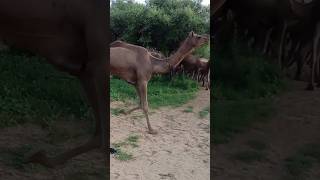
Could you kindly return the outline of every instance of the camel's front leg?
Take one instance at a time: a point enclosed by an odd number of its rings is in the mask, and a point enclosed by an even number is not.
[[[147,82],[145,81],[141,82],[139,82],[138,85],[138,90],[140,95],[141,101],[141,107],[143,111],[146,118],[147,122],[148,129],[150,134],[158,134],[156,133],[158,132],[153,129],[152,128],[149,120],[148,113],[148,108],[147,91]]]

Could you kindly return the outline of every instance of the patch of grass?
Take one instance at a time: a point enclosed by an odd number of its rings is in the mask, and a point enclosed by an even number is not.
[[[259,53],[247,47],[246,42],[242,42],[235,37],[231,40],[233,33],[225,31],[220,38],[227,38],[219,43],[219,47],[216,47],[216,55],[214,61],[214,70],[215,74],[213,77],[214,86],[212,89],[214,100],[214,102],[211,108],[213,123],[213,130],[215,135],[214,140],[215,143],[224,143],[230,141],[234,134],[242,131],[248,128],[254,123],[267,120],[276,113],[274,108],[273,97],[278,94],[284,91],[287,85],[284,80],[284,76],[277,64],[272,62],[272,60],[265,57]]]
[[[132,154],[125,151],[123,149],[129,146],[133,148],[135,148],[139,146],[138,144],[139,136],[137,135],[131,135],[123,141],[115,143],[113,143],[113,145],[117,151],[117,152],[115,156],[118,160],[122,161],[126,161],[130,160],[134,158]]]
[[[116,152],[115,158],[121,161],[128,161],[133,159],[133,155],[130,153],[126,152],[119,148],[116,148],[117,154]]]
[[[263,142],[259,140],[249,140],[247,143],[247,145],[253,149],[258,151],[262,151],[266,149],[267,147],[267,145]]]
[[[23,53],[7,51],[9,52],[0,52],[0,80],[1,84],[0,89],[0,127],[6,127],[29,122],[39,124],[42,126],[47,126],[52,121],[72,115],[76,119],[84,119],[88,117],[89,111],[87,104],[80,95],[81,87],[78,81],[74,78],[53,68],[53,66],[47,63],[41,58]]]
[[[194,112],[193,111],[193,107],[191,106],[187,106],[186,109],[183,110],[183,112],[190,113]]]
[[[236,153],[232,155],[232,158],[246,163],[250,163],[258,161],[262,161],[266,159],[266,154],[264,152],[258,151],[248,150],[244,150],[246,151],[241,151]]]
[[[243,131],[251,125],[256,122],[262,122],[268,120],[268,118],[274,115],[275,111],[272,100],[268,99],[244,99],[240,101],[229,101],[223,100],[225,101],[216,100],[211,107],[212,107],[213,125],[213,129],[215,136],[213,141],[217,144],[229,142],[235,134]]]
[[[199,112],[199,117],[201,118],[205,118],[210,112],[210,107],[208,106],[206,107]]]
[[[139,137],[138,135],[131,135],[123,141],[116,143],[112,144],[116,147],[115,148],[125,147],[123,146],[129,146],[134,147],[132,148],[138,147],[138,143]]]
[[[320,163],[320,144],[306,144],[294,155],[290,157],[285,159],[285,162],[286,168],[289,174],[289,178],[301,179],[306,179],[308,173],[315,163]]]
[[[1,149],[0,152],[0,161],[4,163],[5,165],[18,169],[23,169],[25,166],[25,162],[24,164],[25,159],[25,155],[33,148],[29,145],[25,145],[14,149]]]
[[[116,116],[121,115],[119,114],[124,114],[125,112],[125,110],[120,108],[112,108],[110,109],[111,113],[112,114]]]
[[[182,105],[194,98],[199,88],[198,83],[182,75],[173,77],[171,81],[165,76],[154,76],[148,84],[148,100],[150,108],[157,108],[163,106],[170,106],[177,107]],[[117,78],[112,78],[110,81],[110,94],[111,100],[116,101],[123,101],[130,100],[139,101],[134,87],[122,80]]]

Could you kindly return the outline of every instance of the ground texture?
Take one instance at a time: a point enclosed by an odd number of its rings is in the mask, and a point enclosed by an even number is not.
[[[158,180],[162,179],[175,180],[208,180],[210,176],[209,168],[210,164],[209,160],[210,154],[210,134],[209,115],[203,114],[201,118],[199,112],[209,107],[210,103],[209,97],[210,97],[209,91],[204,90],[200,90],[196,98],[184,105],[177,108],[167,107],[151,110],[150,115],[152,127],[158,131],[158,135],[151,135],[147,133],[146,125],[146,121],[140,110],[129,115],[117,114],[118,115],[111,114],[111,144],[122,142],[130,136],[138,137],[137,145],[133,147],[128,146],[120,148],[125,151],[133,156],[128,161],[122,161],[111,155],[111,180]],[[122,108],[127,110],[135,106],[134,104],[126,104],[119,102],[112,102],[110,108]]]
[[[281,95],[276,98],[276,107],[277,111],[272,119],[265,123],[256,124],[251,128],[243,133],[238,134],[233,140],[226,144],[218,145],[214,147],[214,180],[290,180],[299,179],[316,180],[320,179],[320,168],[319,163],[314,165],[310,170],[304,171],[302,176],[295,176],[289,173],[286,165],[288,157],[293,157],[298,153],[299,149],[306,147],[307,144],[320,144],[320,90],[310,91],[304,90],[306,83],[293,81],[291,86],[291,90]],[[293,164],[293,167],[297,166],[296,171],[306,167],[308,160]],[[313,153],[319,157],[319,151]]]

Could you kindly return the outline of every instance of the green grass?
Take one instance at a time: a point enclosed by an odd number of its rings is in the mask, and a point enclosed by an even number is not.
[[[26,145],[12,149],[1,149],[0,152],[0,161],[7,165],[8,166],[18,169],[24,169],[24,168],[26,164],[24,163],[25,159],[25,154],[29,152],[32,148],[30,145]]]
[[[138,143],[138,141],[140,137],[137,135],[130,135],[124,140],[119,142],[113,143],[113,145],[117,151],[115,158],[121,161],[128,161],[133,159],[134,158],[132,154],[124,150],[125,149],[129,148],[127,147],[135,148],[139,146]]]
[[[89,115],[88,107],[82,96],[80,95],[81,89],[79,82],[74,78],[55,69],[43,59],[28,54],[13,52],[0,52],[0,80],[1,84],[0,89],[0,127],[12,126],[26,122],[30,122],[46,126],[56,119],[74,119],[87,118]]]
[[[191,106],[186,107],[183,111],[183,112],[189,113],[192,113],[193,111],[193,107]]]
[[[115,158],[121,161],[128,161],[133,159],[134,158],[132,154],[124,151],[120,148],[116,148],[117,154],[116,152]]]
[[[153,77],[148,84],[148,100],[150,108],[157,108],[163,106],[168,106],[177,107],[182,105],[194,98],[199,88],[198,83],[184,76],[180,75],[181,76],[176,76],[169,82],[168,77],[164,76],[159,77],[157,76]],[[130,100],[139,101],[134,87],[130,85],[124,81],[113,77],[110,81],[110,92],[111,100],[116,101],[123,101]]]
[[[110,109],[111,113],[112,114],[116,116],[120,115],[121,114],[125,113],[125,110],[120,108],[112,108]]]
[[[307,179],[307,175],[310,170],[314,165],[315,163],[319,163],[320,165],[320,144],[307,144],[298,150],[298,152],[290,157],[286,158],[285,161],[286,168],[289,174],[287,178],[299,180]]]
[[[267,120],[274,115],[275,111],[272,100],[268,99],[244,99],[240,101],[224,101],[218,100],[214,102],[212,106],[213,126],[213,130],[215,135],[214,140],[215,144],[225,143],[230,141],[236,133],[242,132],[248,128],[254,123],[259,122],[263,122]]]
[[[215,58],[214,65],[214,86],[212,90],[214,99],[213,100],[214,102],[211,108],[213,123],[213,130],[215,135],[214,140],[215,143],[225,143],[230,141],[236,133],[242,132],[251,127],[254,123],[263,122],[271,118],[276,112],[273,100],[276,95],[284,91],[287,85],[284,79],[284,77],[277,65],[271,63],[271,60],[248,48],[243,43],[236,41],[226,41],[220,45],[221,49],[218,49],[219,53]]]
[[[210,112],[210,107],[208,106],[206,107],[200,111],[199,112],[199,117],[201,118],[205,118]]]

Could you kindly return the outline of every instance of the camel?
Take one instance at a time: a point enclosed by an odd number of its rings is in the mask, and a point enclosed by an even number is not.
[[[199,58],[198,63],[198,81],[202,82],[202,87],[204,87],[206,82],[207,85],[208,83],[208,76],[207,78],[209,71],[210,67],[209,60],[205,58]],[[206,85],[207,89],[208,91],[208,86],[207,87]]]
[[[181,67],[186,74],[191,75],[191,78],[200,82],[202,82],[202,85],[204,88],[205,82],[208,83],[207,80],[208,82],[207,78],[209,70],[209,60],[205,58],[199,58],[193,55],[189,55],[184,58],[184,59],[180,64]]]
[[[140,100],[140,105],[126,112],[125,114],[129,114],[135,110],[142,109],[145,116],[147,122],[148,132],[151,134],[158,134],[151,126],[148,115],[147,85],[153,74],[162,74],[170,72],[173,69],[189,54],[196,48],[201,46],[209,41],[209,36],[205,35],[198,35],[193,32],[190,32],[177,51],[172,55],[166,59],[160,59],[155,57],[150,54],[146,48],[121,41],[116,41],[110,44],[110,73],[117,76],[126,81],[130,84],[134,85]]]
[[[105,151],[109,141],[106,137],[108,128],[108,101],[107,88],[108,84],[107,73],[107,62],[105,58],[108,54],[105,48],[108,44],[109,39],[107,26],[108,22],[107,13],[109,11],[107,2],[103,0],[72,0],[68,1],[62,0],[32,0],[28,1],[12,0],[0,0],[0,38],[8,45],[27,50],[43,57],[51,64],[59,70],[69,73],[79,79],[83,87],[89,102],[93,109],[95,117],[96,125],[95,133],[92,139],[84,144],[69,150],[54,157],[47,157],[45,151],[40,151],[31,156],[26,162],[39,163],[48,167],[55,167],[78,155],[100,147]]]

